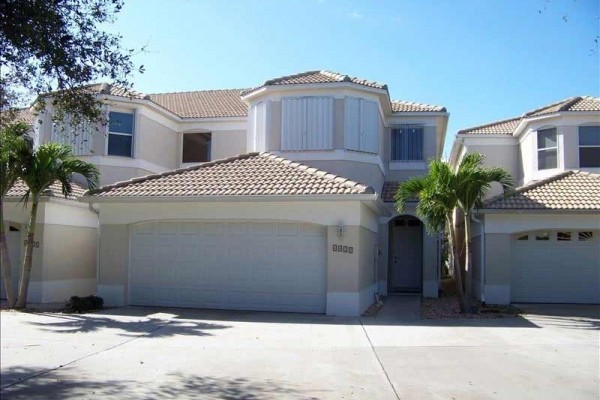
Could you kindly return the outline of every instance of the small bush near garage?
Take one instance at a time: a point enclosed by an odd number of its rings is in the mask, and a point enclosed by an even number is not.
[[[66,311],[77,313],[81,313],[95,310],[102,309],[104,302],[102,298],[98,296],[91,295],[86,297],[72,296],[66,305]]]

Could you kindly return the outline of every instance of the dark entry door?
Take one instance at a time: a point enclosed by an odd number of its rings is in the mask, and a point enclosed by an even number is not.
[[[421,222],[417,218],[408,217],[398,219],[393,221],[392,232],[389,289],[396,292],[420,292],[422,289],[422,238],[423,230]]]

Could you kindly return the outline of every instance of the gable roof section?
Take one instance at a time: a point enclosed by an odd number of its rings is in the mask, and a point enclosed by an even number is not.
[[[229,117],[247,117],[248,107],[241,99],[240,94],[243,89],[225,89],[223,90],[211,90],[173,93],[158,93],[148,95],[148,98],[153,102],[183,118],[206,118]]]
[[[7,193],[6,198],[22,198],[26,193],[28,189],[27,185],[19,179]],[[61,198],[65,198],[65,197],[62,192],[62,185],[58,182],[54,182],[47,190],[45,193],[45,196]],[[73,182],[72,185],[72,195],[67,197],[66,198],[72,200],[76,200],[79,197],[83,196],[86,190],[83,186]]]
[[[447,111],[445,107],[439,106],[420,103],[397,100],[392,100],[391,103],[392,113],[413,112],[445,112]]]
[[[509,119],[502,120],[470,128],[459,131],[458,134],[495,134],[512,135],[521,121],[525,119],[562,112],[591,112],[600,111],[600,98],[591,96],[576,96],[525,113],[521,116]]]
[[[312,84],[335,83],[351,83],[377,89],[387,90],[387,85],[339,73],[325,70],[314,70],[276,78],[265,81],[263,85],[243,91],[241,94],[243,96],[264,87],[269,86],[293,85],[302,84]]]
[[[517,189],[514,193],[506,197],[498,196],[487,201],[484,205],[484,210],[561,210],[600,211],[600,174],[597,174],[575,170],[562,173]]]
[[[374,190],[370,187],[320,170],[267,153],[251,153],[243,155],[209,162],[200,165],[159,174],[151,175],[109,185],[87,193],[96,197],[179,197],[212,196],[305,195],[340,195],[373,194]]]

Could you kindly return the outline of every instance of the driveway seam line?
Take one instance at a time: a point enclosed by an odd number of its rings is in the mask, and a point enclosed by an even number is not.
[[[366,337],[374,355],[382,370],[385,376],[388,383],[392,389],[394,394],[395,394],[397,400],[401,400],[401,398],[393,384],[381,360],[378,355],[370,338],[362,321],[363,320],[359,320],[363,331]]]
[[[75,363],[82,360],[116,348],[131,342],[137,339],[148,335],[170,324],[173,321],[168,321],[168,322],[142,334],[133,337],[127,340],[101,350],[88,354],[66,363],[54,368],[42,371],[38,373],[17,381],[4,386],[0,387],[0,390],[4,390],[13,386],[18,385],[31,379],[33,379],[62,368]]]

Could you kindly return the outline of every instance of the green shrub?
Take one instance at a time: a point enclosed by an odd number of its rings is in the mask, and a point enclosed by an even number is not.
[[[66,305],[66,309],[71,312],[80,313],[99,309],[103,309],[103,299],[100,297],[92,295],[86,297],[72,296]]]

